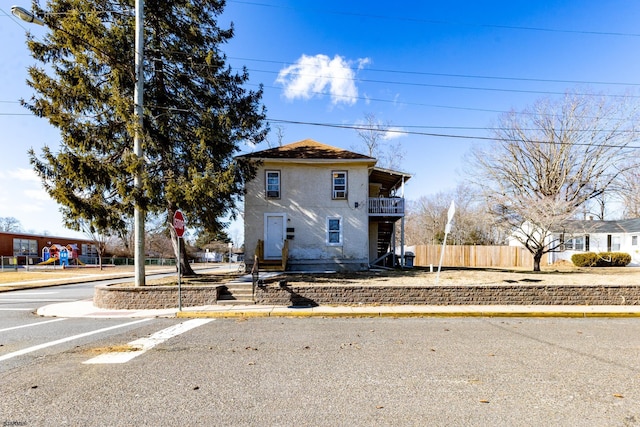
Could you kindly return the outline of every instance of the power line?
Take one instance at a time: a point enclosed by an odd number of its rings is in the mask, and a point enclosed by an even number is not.
[[[477,136],[437,133],[410,131],[406,131],[392,128],[384,131],[386,133],[391,133],[413,135],[432,137],[473,140],[496,141],[496,140],[508,142],[519,142],[522,140],[514,139],[497,138],[485,136]],[[314,122],[299,121],[267,118],[267,121],[275,123],[324,127],[341,129],[360,130],[367,128],[363,126]],[[556,144],[561,145],[584,146],[590,147],[596,144],[573,142],[551,141],[544,141],[528,140],[527,142],[538,144]],[[640,145],[626,145],[604,144],[597,144],[598,147],[628,149],[640,149]]]
[[[344,77],[325,76],[321,75],[296,73],[290,73],[291,75],[298,76],[320,78],[328,78],[354,81],[379,84],[437,88],[448,89],[481,91],[500,92],[519,93],[553,95],[564,95],[566,92],[548,91],[542,91],[518,89],[489,88],[483,87],[448,85],[426,83],[408,82],[389,81]],[[248,69],[248,71],[273,74],[279,74],[279,72],[253,69]],[[640,96],[634,95],[626,95],[610,94],[609,97],[624,97],[635,98]],[[596,94],[588,93],[576,93],[576,95],[587,96],[593,96]]]
[[[337,98],[353,99],[370,102],[389,103],[397,105],[418,107],[422,107],[444,109],[449,109],[459,111],[470,111],[497,114],[515,114],[521,116],[542,115],[538,113],[526,111],[501,110],[480,108],[455,106],[438,104],[431,104],[414,102],[400,101],[393,99],[384,99],[369,97],[331,94],[322,92],[310,91],[310,93],[314,95],[339,97]],[[249,86],[260,87],[278,90],[279,92],[282,88],[273,86],[248,83],[244,85]],[[559,117],[558,115],[550,114],[544,114],[545,116],[554,117]]]
[[[640,83],[617,82],[597,81],[576,80],[554,79],[533,78],[501,76],[473,75],[446,73],[428,72],[404,70],[378,69],[374,68],[363,68],[362,72],[375,72],[395,74],[415,75],[420,76],[447,77],[471,79],[501,80],[508,81],[518,81],[544,83],[558,83],[584,85],[605,85],[628,86],[640,86]],[[227,57],[230,59],[235,60],[277,64],[282,65],[295,65],[295,63],[285,61],[281,61],[235,57]]]
[[[463,26],[470,27],[500,29],[551,33],[572,34],[599,36],[634,37],[640,37],[640,33],[632,33],[609,31],[581,30],[557,29],[552,28],[520,26],[478,23],[458,22],[433,19],[423,19],[411,17],[403,17],[384,15],[366,14],[362,13],[320,9],[304,9],[294,7],[247,1],[231,0],[228,2],[253,6],[300,11],[309,11],[317,13],[383,20],[411,22],[434,25]]]

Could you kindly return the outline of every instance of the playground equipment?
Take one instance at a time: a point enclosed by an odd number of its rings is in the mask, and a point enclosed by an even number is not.
[[[70,264],[81,265],[86,265],[79,260],[77,246],[76,244],[63,246],[59,244],[53,244],[48,247],[43,247],[42,254],[43,262],[39,263],[38,265],[58,264],[64,266],[69,266]]]

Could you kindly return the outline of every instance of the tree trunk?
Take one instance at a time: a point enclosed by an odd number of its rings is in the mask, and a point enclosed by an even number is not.
[[[174,251],[174,255],[176,256],[176,261],[178,258],[178,253],[180,260],[180,272],[182,276],[195,276],[196,274],[188,262],[186,248],[182,238],[178,238],[173,227],[170,227],[171,235],[171,240]],[[178,268],[176,264],[176,272]]]
[[[541,259],[543,254],[541,252],[537,252],[533,254],[533,259],[534,263],[533,267],[533,271],[537,272],[540,271],[540,265]]]
[[[180,245],[180,254],[181,252],[180,260],[180,264],[181,272],[183,276],[195,276],[196,274],[192,268],[190,263],[188,261],[186,247],[184,243],[183,239],[180,239],[181,244]]]

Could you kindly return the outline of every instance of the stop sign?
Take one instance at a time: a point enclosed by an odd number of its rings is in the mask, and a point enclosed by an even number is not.
[[[178,237],[182,237],[184,233],[185,229],[185,222],[184,217],[181,211],[177,210],[174,214],[173,221],[173,226],[175,230]]]

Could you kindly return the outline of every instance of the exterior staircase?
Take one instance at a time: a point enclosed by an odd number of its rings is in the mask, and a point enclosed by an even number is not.
[[[253,297],[253,278],[252,274],[246,274],[226,284],[220,292],[218,296],[217,304],[222,305],[251,305],[255,304]],[[271,279],[280,275],[283,271],[261,271],[259,278],[260,280]]]
[[[378,256],[381,256],[390,251],[390,246],[393,234],[394,223],[384,222],[380,222],[378,225],[378,244],[377,248]]]
[[[246,276],[244,276],[236,281],[228,283],[218,296],[217,305],[250,305],[255,304],[253,297],[253,287],[250,274],[248,276],[248,281],[243,280]]]

